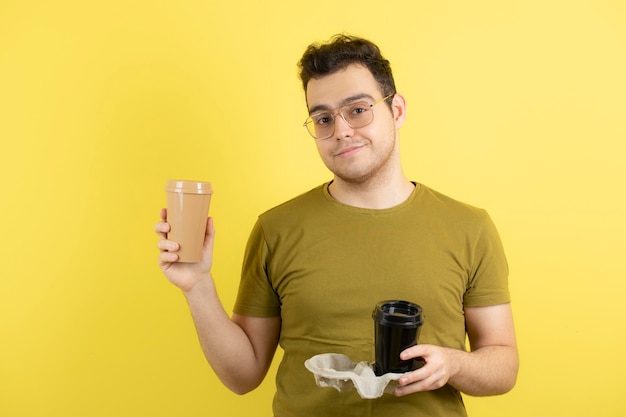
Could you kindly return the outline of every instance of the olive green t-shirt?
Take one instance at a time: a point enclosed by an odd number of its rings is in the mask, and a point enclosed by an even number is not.
[[[374,324],[371,312],[379,301],[393,299],[407,300],[423,307],[425,319],[418,342],[461,349],[465,349],[464,307],[494,305],[509,302],[507,263],[497,231],[486,211],[453,200],[419,183],[406,201],[392,208],[378,210],[357,208],[337,202],[329,193],[326,183],[261,215],[251,233],[245,255],[239,293],[233,310],[238,314],[261,317],[281,316],[280,345],[285,352],[276,377],[276,392],[273,405],[275,417],[387,416],[402,417],[406,416],[451,417],[466,415],[460,392],[449,386],[433,391],[398,397],[386,394],[377,399],[361,399],[356,391],[340,392],[332,388],[320,388],[304,365],[306,359],[321,353],[343,353],[356,362],[374,360]]]

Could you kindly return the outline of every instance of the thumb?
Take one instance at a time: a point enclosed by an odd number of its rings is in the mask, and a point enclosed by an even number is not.
[[[215,236],[215,229],[213,219],[212,217],[208,217],[207,222],[204,240],[203,246],[212,249],[213,247],[214,240]]]

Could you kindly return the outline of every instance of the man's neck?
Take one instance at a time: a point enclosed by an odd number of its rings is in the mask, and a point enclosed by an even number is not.
[[[358,183],[346,182],[339,178],[335,178],[329,187],[329,192],[333,198],[342,203],[348,205],[361,208],[374,209],[384,209],[393,207],[402,203],[408,199],[416,186],[403,175],[392,181],[379,182],[375,183],[371,182]]]

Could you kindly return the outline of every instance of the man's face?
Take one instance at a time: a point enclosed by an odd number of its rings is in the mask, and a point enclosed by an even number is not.
[[[315,140],[323,162],[334,175],[336,180],[342,180],[349,183],[360,184],[379,179],[384,180],[384,176],[400,167],[397,142],[397,131],[404,119],[404,102],[401,97],[394,98],[393,112],[386,103],[381,103],[371,108],[375,118],[371,124],[356,129],[349,126],[339,114],[334,117],[334,134],[327,139]],[[370,71],[364,67],[350,64],[346,69],[318,79],[312,79],[308,82],[306,95],[310,114],[329,110],[333,113],[341,107],[355,101],[365,101],[371,104],[383,98],[380,88]],[[400,101],[401,108],[397,109]]]

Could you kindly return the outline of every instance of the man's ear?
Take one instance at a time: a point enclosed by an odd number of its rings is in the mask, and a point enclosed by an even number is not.
[[[400,127],[404,124],[406,117],[406,102],[404,97],[400,94],[396,93],[393,98],[391,107],[396,125],[396,129]]]

